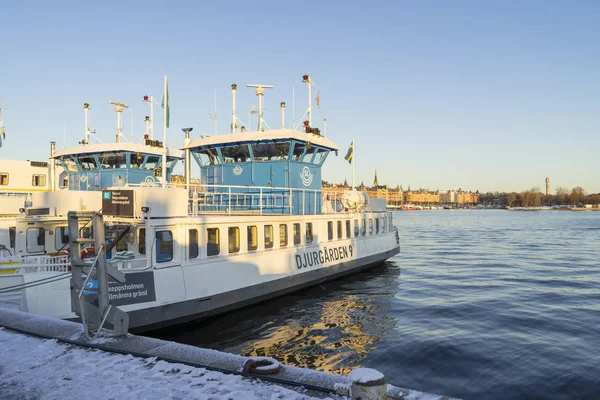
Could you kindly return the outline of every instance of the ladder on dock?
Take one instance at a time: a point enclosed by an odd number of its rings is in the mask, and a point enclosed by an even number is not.
[[[68,215],[70,257],[72,268],[71,291],[71,303],[72,311],[80,317],[83,325],[86,336],[90,340],[98,337],[106,325],[112,326],[112,336],[122,336],[127,334],[129,323],[129,317],[127,313],[110,304],[109,297],[109,278],[119,282],[125,282],[125,275],[106,262],[106,252],[105,228],[102,214],[97,212],[71,211]],[[82,249],[81,245],[94,245],[95,255],[93,259],[87,260],[82,259],[81,254]],[[92,237],[81,237],[81,224],[91,224]]]

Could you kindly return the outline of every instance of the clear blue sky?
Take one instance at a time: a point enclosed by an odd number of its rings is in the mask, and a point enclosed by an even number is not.
[[[287,120],[291,122],[292,87],[295,87],[295,116],[298,121],[306,107],[307,95],[300,76],[308,72],[321,89],[321,109],[315,112],[312,124],[319,127],[327,117],[327,135],[340,146],[340,156],[328,159],[323,178],[332,181],[351,180],[351,167],[342,159],[353,136],[356,140],[356,181],[371,184],[376,166],[380,183],[414,188],[518,191],[544,185],[545,176],[550,176],[553,193],[557,186],[583,186],[587,192],[600,192],[600,2],[596,1],[441,1],[249,2],[113,1],[5,2],[0,9],[0,99],[9,106],[5,112],[6,138],[0,158],[45,159],[50,139],[63,146],[63,129],[68,147],[83,139],[83,102],[91,103],[90,124],[104,141],[113,140],[116,117],[107,101],[116,100],[132,106],[134,137],[137,141],[144,132],[143,117],[150,112],[141,97],[147,94],[162,98],[163,75],[167,73],[172,104],[170,142],[179,145],[182,141],[181,127],[194,126],[193,134],[213,132],[213,96],[216,89],[220,133],[228,132],[231,112],[230,83],[238,83],[238,116],[247,122],[247,111],[257,100],[252,90],[244,87],[246,83],[275,84],[275,89],[265,93],[265,120],[272,126],[280,126],[279,101],[288,103]],[[131,116],[124,112],[124,133],[130,137]],[[155,107],[155,130],[161,133],[160,107]]]

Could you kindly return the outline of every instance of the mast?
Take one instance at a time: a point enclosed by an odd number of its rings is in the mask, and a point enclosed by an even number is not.
[[[123,110],[128,108],[129,107],[127,104],[121,103],[114,101],[110,100],[109,103],[114,105],[115,106],[115,110],[117,114],[117,129],[116,142],[119,143],[120,137],[122,134],[121,118],[122,112]]]

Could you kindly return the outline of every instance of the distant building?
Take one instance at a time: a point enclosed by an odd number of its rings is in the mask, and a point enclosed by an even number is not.
[[[547,197],[550,193],[550,178],[548,177],[547,176],[545,180],[546,186],[546,191],[545,193]]]

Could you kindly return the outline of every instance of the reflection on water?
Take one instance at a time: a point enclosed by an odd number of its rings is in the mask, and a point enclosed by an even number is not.
[[[189,344],[220,350],[247,356],[268,356],[290,365],[343,374],[361,366],[363,361],[379,342],[386,340],[395,328],[396,321],[386,313],[398,287],[399,268],[389,262],[371,270],[297,293],[271,300],[261,304],[207,320],[154,333],[155,336]]]

